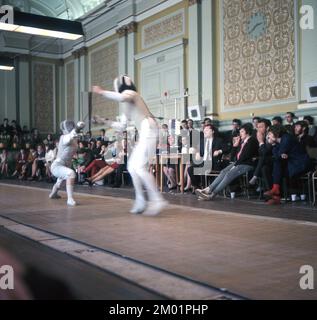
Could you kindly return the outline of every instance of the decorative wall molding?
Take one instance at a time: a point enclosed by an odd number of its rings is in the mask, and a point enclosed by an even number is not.
[[[116,33],[119,37],[120,38],[125,37],[127,34],[127,26],[123,26],[121,27],[117,29],[116,28]]]
[[[56,124],[56,104],[55,97],[56,93],[55,86],[55,66],[54,64],[38,62],[33,62],[32,67],[33,89],[33,123],[36,128],[38,128],[41,133],[50,133],[55,132]]]
[[[119,41],[115,40],[101,47],[99,47],[89,52],[88,58],[89,74],[89,87],[94,85],[98,85],[104,88],[109,90],[113,90],[113,80],[118,76],[119,70],[118,64],[119,54],[118,42]],[[118,107],[118,103],[108,100],[98,95],[93,95],[93,107],[92,114],[115,120],[117,116],[119,111]]]
[[[296,0],[277,1],[273,0],[251,0],[246,2],[241,0],[223,0],[222,5],[222,38],[222,57],[221,61],[222,89],[222,99],[221,108],[223,112],[230,111],[237,111],[252,108],[270,107],[276,105],[294,102],[298,99],[297,70],[298,66],[297,45],[296,11],[297,5]],[[256,28],[256,15],[264,17],[266,26],[262,35],[254,36],[248,32],[248,23],[254,23]]]
[[[82,47],[72,52],[72,54],[75,59],[79,59],[82,56],[86,56],[88,53],[88,48],[86,47]]]
[[[116,33],[119,37],[119,38],[127,36],[128,34],[137,32],[137,23],[134,21],[133,21],[128,24],[124,25],[123,24],[120,28],[116,29]]]
[[[145,51],[136,55],[135,56],[135,60],[137,61],[144,58],[164,51],[178,46],[185,46],[188,44],[188,40],[184,38],[183,39],[179,39],[174,41],[162,46]]]
[[[66,110],[66,118],[69,120],[75,120],[75,64],[73,60],[65,65],[65,86]]]
[[[128,24],[127,25],[127,32],[128,34],[132,33],[136,33],[138,29],[138,25],[137,22],[133,21]]]
[[[147,49],[154,46],[166,41],[174,39],[181,36],[185,34],[185,12],[183,8],[179,10],[143,26],[141,31],[142,41],[142,49]]]

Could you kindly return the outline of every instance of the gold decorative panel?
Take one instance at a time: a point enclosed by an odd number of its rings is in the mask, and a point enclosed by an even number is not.
[[[97,85],[107,90],[113,90],[113,83],[114,79],[118,76],[118,45],[119,44],[115,43],[91,53],[91,86]],[[118,103],[107,100],[104,97],[94,94],[92,100],[92,115],[98,115],[110,119],[115,120],[119,112]]]
[[[33,88],[34,110],[34,124],[37,129],[42,133],[51,133],[55,131],[54,124],[54,115],[55,111],[54,100],[55,89],[54,76],[54,65],[49,64],[35,63],[33,67]]]
[[[287,100],[296,98],[296,58],[294,4],[294,0],[223,0],[223,40],[224,110],[229,109],[234,110],[240,107],[268,105]]]
[[[184,34],[184,27],[185,21],[184,10],[182,10],[165,17],[164,17],[146,25],[142,28],[142,45],[143,49],[145,49],[161,43],[165,41],[170,40]]]
[[[66,82],[67,88],[66,86],[67,92],[67,119],[70,120],[74,120],[75,104],[75,87],[74,66],[74,62],[72,62],[66,65]]]

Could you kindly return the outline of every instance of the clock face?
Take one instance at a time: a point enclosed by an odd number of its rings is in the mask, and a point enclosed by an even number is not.
[[[267,23],[266,16],[262,13],[259,12],[252,15],[247,23],[247,32],[251,38],[255,40],[262,36],[266,31]]]

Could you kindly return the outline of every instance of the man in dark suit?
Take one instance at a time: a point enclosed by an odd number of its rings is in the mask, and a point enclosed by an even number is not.
[[[269,129],[268,136],[268,142],[273,145],[273,186],[271,190],[263,194],[271,198],[268,202],[268,204],[280,204],[280,187],[282,178],[285,177],[293,178],[307,172],[310,168],[310,160],[308,155],[295,137],[288,133],[287,133],[285,128],[281,126],[273,126]]]
[[[242,123],[240,119],[233,119],[232,122],[232,130],[227,131],[224,136],[224,139],[227,146],[227,150],[231,151],[233,143],[233,138],[237,137],[240,133],[241,123]]]
[[[9,124],[9,121],[6,117],[3,121],[3,124],[1,124],[0,129],[0,133],[4,134],[5,135],[11,135],[12,128],[11,127]]]
[[[215,136],[216,129],[212,124],[207,124],[204,128],[204,139],[200,139],[199,152],[196,152],[196,156],[193,160],[193,164],[188,168],[188,173],[191,179],[192,186],[195,188],[199,186],[200,182],[199,176],[203,175],[207,172],[216,171],[221,171],[221,159],[224,152],[224,147],[223,140],[220,138]]]
[[[286,125],[285,123],[285,128],[287,132],[288,133],[293,135],[294,133],[295,118],[296,118],[295,114],[292,112],[287,112],[285,115]]]
[[[267,132],[270,126],[271,126],[271,122],[267,119],[260,119],[258,122],[256,138],[257,138],[259,145],[259,157],[257,165],[255,170],[253,176],[249,182],[252,185],[256,184],[258,177],[262,177],[264,184],[265,190],[270,190],[272,186],[272,172],[273,168],[272,155],[272,145],[266,142],[266,138]]]
[[[252,135],[253,131],[253,127],[251,123],[247,123],[241,127],[239,136],[234,138],[234,141],[232,151],[232,158],[235,159],[234,162],[221,171],[219,175],[213,182],[210,186],[202,190],[198,189],[197,188],[196,193],[200,200],[213,200],[219,192],[223,190],[234,180],[245,173],[253,170],[254,164],[254,160],[258,155],[258,142]]]
[[[297,123],[296,121],[294,128],[295,136],[300,144],[304,151],[307,151],[308,148],[314,148],[317,146],[315,141],[313,137],[308,134],[309,131],[307,123],[304,121],[298,121]]]

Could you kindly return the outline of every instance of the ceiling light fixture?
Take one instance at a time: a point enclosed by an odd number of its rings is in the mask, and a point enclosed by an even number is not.
[[[13,23],[8,23],[0,22],[0,30],[11,31],[36,35],[71,40],[76,40],[80,38],[84,35],[82,24],[80,22],[61,19],[32,14],[18,11],[14,11],[14,16]],[[5,15],[0,12],[0,19]]]
[[[0,70],[7,71],[12,71],[14,68],[14,60],[9,58],[4,57],[0,57]]]

